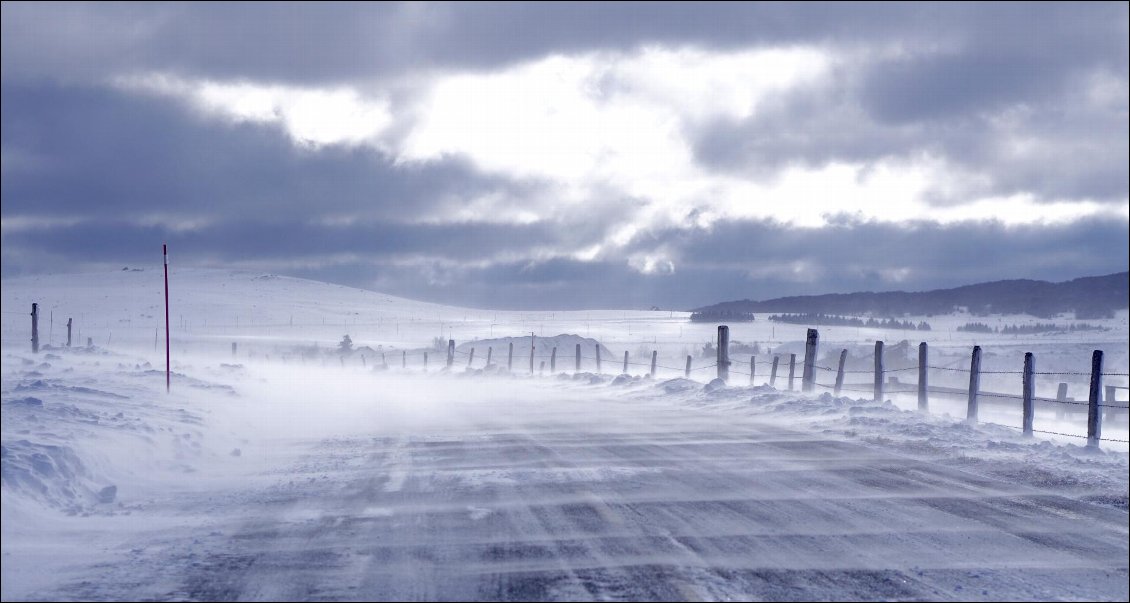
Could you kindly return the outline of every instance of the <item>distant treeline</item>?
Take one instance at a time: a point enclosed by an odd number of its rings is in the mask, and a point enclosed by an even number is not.
[[[715,322],[719,321],[742,322],[753,322],[755,319],[753,313],[743,311],[722,309],[724,310],[705,310],[692,313],[690,317],[690,321],[695,322]]]
[[[870,318],[866,320],[856,317],[849,317],[816,313],[804,313],[802,314],[777,314],[767,317],[770,321],[794,324],[800,324],[816,326],[847,326],[892,329],[930,331],[931,327],[927,322],[923,321],[916,324],[910,321],[902,321],[894,319],[880,319]]]
[[[1032,334],[1055,332],[1104,331],[1108,329],[1098,325],[1083,323],[1067,325],[1059,325],[1051,323],[1037,323],[1030,325],[1007,325],[1003,327],[996,328],[980,322],[971,322],[957,327],[957,331],[979,333],[995,333],[1007,335]]]
[[[787,297],[761,301],[743,300],[726,302],[696,309],[696,313],[729,311],[751,313],[811,313],[856,316],[929,316],[950,314],[956,311],[966,311],[977,316],[1000,314],[1025,314],[1042,318],[1052,318],[1064,313],[1073,313],[1076,319],[1112,318],[1116,311],[1130,307],[1130,273],[1123,272],[1105,276],[1081,278],[1060,283],[1030,280],[997,281],[955,288],[920,292],[866,292]]]

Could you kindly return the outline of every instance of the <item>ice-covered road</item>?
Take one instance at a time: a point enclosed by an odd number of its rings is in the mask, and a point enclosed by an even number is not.
[[[783,429],[751,417],[676,402],[649,387],[636,389],[566,383],[440,378],[437,386],[402,384],[370,397],[370,406],[345,412],[348,429],[335,429],[289,402],[308,395],[300,385],[276,399],[282,415],[271,439],[248,444],[244,455],[256,473],[222,488],[186,492],[135,512],[133,521],[170,516],[180,529],[138,527],[110,547],[114,553],[72,574],[85,577],[31,595],[86,599],[303,600],[547,600],[888,599],[935,600],[1049,599],[1126,600],[1128,531],[1126,510],[1082,502],[1059,493],[985,477],[825,435]],[[325,407],[320,420],[343,409]],[[271,458],[253,465],[255,455]]]

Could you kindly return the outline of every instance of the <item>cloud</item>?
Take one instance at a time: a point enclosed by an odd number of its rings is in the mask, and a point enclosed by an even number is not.
[[[691,306],[727,298],[865,288],[924,287],[1014,276],[1061,278],[1123,269],[1129,218],[1127,7],[1123,4],[826,5],[745,3],[346,4],[114,5],[4,3],[1,66],[3,273],[123,263],[165,238],[198,262],[258,266],[442,301],[488,305]]]

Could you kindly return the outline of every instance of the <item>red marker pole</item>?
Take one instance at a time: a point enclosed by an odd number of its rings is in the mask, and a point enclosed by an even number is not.
[[[168,277],[168,269],[167,244],[163,244],[164,278],[165,307],[166,329],[166,385],[167,393],[171,391],[170,382],[170,353],[169,330]]]

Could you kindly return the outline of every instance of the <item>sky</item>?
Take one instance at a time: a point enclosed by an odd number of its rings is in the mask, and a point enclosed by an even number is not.
[[[922,290],[1011,278],[1061,280],[1128,270],[1130,235],[1128,3],[486,3],[304,3],[84,4],[2,3],[0,106],[2,276],[160,266],[160,244],[168,242],[171,266],[238,268],[311,278],[441,303],[488,308],[690,308],[721,301],[862,290]]]

